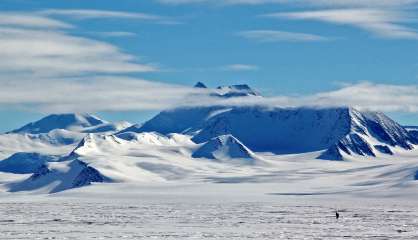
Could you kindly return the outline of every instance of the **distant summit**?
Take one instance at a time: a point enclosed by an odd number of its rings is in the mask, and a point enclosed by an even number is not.
[[[8,132],[9,133],[23,133],[34,134],[47,133],[53,130],[57,129],[74,130],[96,126],[107,123],[104,121],[93,115],[87,114],[82,114],[69,113],[65,114],[55,114],[49,115],[35,122],[32,122],[18,129]]]
[[[236,84],[238,85],[234,85],[220,86],[216,87],[211,94],[211,96],[226,98],[237,97],[256,96],[260,96],[260,94],[256,91],[252,89],[249,85],[245,84]],[[197,82],[194,86],[194,88],[209,89],[205,84],[201,82]]]
[[[75,133],[109,133],[116,132],[131,126],[131,124],[127,122],[122,122],[110,123],[95,116],[90,114],[64,113],[66,114],[51,114],[37,121],[29,123],[18,129],[13,130],[6,133],[23,134],[27,134],[38,135],[42,138],[48,138],[62,142],[60,139],[64,139],[72,138]]]
[[[200,82],[198,82],[193,86],[196,88],[207,88],[207,87],[204,83]]]
[[[217,87],[217,92],[220,94],[218,95],[225,98],[236,97],[257,96],[259,96],[261,95],[246,84],[238,84],[240,85],[221,86]]]

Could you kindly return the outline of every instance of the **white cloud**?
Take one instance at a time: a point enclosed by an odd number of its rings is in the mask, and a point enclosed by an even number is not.
[[[86,19],[109,18],[124,18],[128,19],[151,20],[162,20],[163,17],[156,15],[141,13],[133,12],[111,11],[106,10],[86,9],[46,9],[48,10],[39,11],[38,13],[43,15],[52,16],[64,16],[76,18],[81,19]]]
[[[248,31],[243,31],[238,33],[239,36],[252,40],[263,42],[278,42],[282,41],[299,42],[304,42],[321,41],[328,40],[328,38],[321,36],[313,34],[301,33],[291,32],[272,30],[252,30]]]
[[[353,107],[364,110],[391,112],[418,112],[418,85],[397,85],[379,84],[365,82],[357,84],[347,85],[333,91],[321,92],[312,95],[286,96],[280,96],[260,98],[259,97],[249,98],[221,99],[205,99],[200,96],[199,99],[194,101],[190,100],[189,102],[194,104],[213,105],[246,106],[252,106],[257,105],[269,107],[335,107],[346,106]]]
[[[118,31],[112,31],[108,32],[91,32],[92,34],[99,35],[105,37],[132,37],[137,35],[137,34],[132,32]]]
[[[182,4],[191,4],[204,3],[222,5],[250,5],[273,4],[284,4],[301,5],[320,6],[339,7],[343,6],[354,7],[382,7],[405,6],[413,4],[418,3],[418,0],[155,0],[158,2],[165,4],[177,5]]]
[[[418,39],[418,33],[414,28],[408,27],[407,23],[416,22],[417,17],[414,11],[418,4],[418,0],[158,0],[159,2],[167,4],[189,4],[204,3],[224,6],[233,5],[250,5],[273,4],[284,4],[301,9],[309,9],[304,11],[288,12],[281,12],[263,15],[271,17],[287,19],[320,21],[334,24],[347,25],[363,29],[370,32],[379,37],[399,39]]]
[[[66,27],[72,27],[65,22],[57,21],[50,17],[36,18],[38,16],[7,13],[12,18],[0,20],[0,82],[0,106],[8,109],[25,107],[32,110],[52,112],[86,112],[132,110],[158,110],[178,106],[212,105],[216,104],[231,105],[260,105],[285,107],[298,106],[332,106],[347,105],[367,109],[387,111],[401,111],[418,112],[418,85],[402,86],[365,83],[346,86],[338,90],[311,95],[294,97],[282,96],[267,98],[240,98],[229,100],[210,97],[204,90],[120,76],[127,73],[152,71],[159,70],[151,64],[142,64],[138,62],[136,57],[125,53],[114,45],[85,37],[75,36],[65,32]],[[241,64],[233,64],[227,67],[231,70],[256,70],[257,66]],[[400,17],[394,15],[391,22],[400,22]],[[31,17],[37,20],[31,21]]]
[[[259,70],[259,67],[255,65],[243,64],[230,64],[232,65],[228,65],[221,68],[221,70],[228,71],[237,71],[235,72],[244,71],[255,71]]]
[[[313,105],[324,106],[330,106],[341,105],[352,106],[363,109],[392,112],[394,111],[413,112],[418,112],[418,85],[399,85],[377,84],[366,82],[358,84],[349,85],[337,90],[329,92],[320,93],[307,97],[305,101],[312,101]]]
[[[139,79],[117,76],[104,76],[100,77],[57,78],[51,78],[35,79],[31,77],[21,78],[18,81],[14,80],[0,79],[2,87],[0,90],[0,106],[4,106],[8,108],[26,108],[33,111],[50,112],[85,112],[108,111],[139,110],[157,110],[180,105],[186,96],[193,93],[199,93],[199,90],[187,87],[183,87],[176,85],[166,84]]]
[[[139,72],[155,71],[157,67],[147,64],[140,64],[135,61],[135,57],[124,53],[113,45],[103,42],[82,37],[73,36],[61,31],[56,31],[33,29],[27,29],[0,27],[0,49],[2,49],[2,53],[0,57],[0,74],[13,72],[18,73],[24,73],[42,75],[57,75],[61,74],[74,75],[78,75],[86,73],[116,73]]]
[[[138,57],[125,53],[115,45],[86,37],[76,36],[65,31],[70,25],[52,18],[29,13],[4,14],[0,12],[0,16],[9,16],[8,20],[0,20],[0,95],[0,106],[9,109],[16,107],[27,107],[32,110],[49,111],[73,111],[93,111],[103,109],[116,109],[119,103],[121,109],[128,109],[133,105],[137,108],[152,108],[159,107],[168,102],[173,103],[175,95],[184,96],[177,86],[160,84],[138,79],[122,77],[122,74],[155,71],[159,69],[152,64],[138,62]],[[154,99],[157,90],[161,95]],[[115,35],[127,35],[119,32]],[[128,103],[132,99],[132,105]],[[140,107],[134,105],[140,103]]]
[[[0,26],[11,26],[20,27],[43,28],[71,28],[74,27],[70,24],[57,20],[41,16],[34,15],[30,15],[19,13],[0,13]]]
[[[342,25],[349,25],[369,31],[379,36],[389,38],[414,39],[418,39],[418,33],[413,29],[400,24],[403,23],[412,21],[414,18],[405,12],[392,10],[380,9],[357,8],[355,9],[343,9],[321,10],[310,11],[290,12],[282,12],[263,15],[267,17],[292,19],[297,20],[313,20]]]
[[[263,97],[251,97],[227,99],[210,96],[211,90],[199,89],[170,84],[166,84],[139,79],[116,76],[108,76],[106,77],[98,77],[60,78],[47,78],[34,80],[31,76],[19,81],[0,79],[2,86],[0,90],[0,107],[15,108],[27,108],[33,111],[50,112],[86,112],[109,111],[142,110],[160,110],[183,106],[211,106],[215,105],[234,106],[296,107],[332,107],[349,106],[364,110],[391,112],[418,112],[418,85],[398,85],[376,84],[367,82],[344,86],[334,91],[322,92],[310,95]]]

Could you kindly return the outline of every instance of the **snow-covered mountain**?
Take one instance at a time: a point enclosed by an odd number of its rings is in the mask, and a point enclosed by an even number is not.
[[[242,84],[240,85],[220,86],[216,88],[216,92],[215,96],[223,97],[224,98],[239,97],[243,97],[260,96],[260,94],[251,88],[246,84]]]
[[[229,109],[222,106],[211,106],[207,107],[190,107],[171,109],[163,111],[150,120],[141,125],[134,125],[120,132],[150,132],[155,131],[163,134],[176,133],[193,134],[195,131],[200,130],[208,119],[220,113]],[[220,86],[210,92],[211,96],[226,98],[245,97],[262,97],[255,91],[245,84],[240,85]],[[199,82],[193,87],[200,88],[208,88],[205,84]]]
[[[87,134],[108,135],[130,126],[128,122],[110,123],[92,115],[86,114],[52,114],[22,127],[4,134],[0,134],[0,172],[5,172],[17,174],[23,174],[34,173],[35,175],[39,168],[46,166],[62,166],[65,168],[72,165],[65,165],[68,163],[58,163],[66,160],[64,157],[68,155]],[[55,179],[59,176],[69,178],[63,171],[55,171]],[[39,178],[45,178],[40,175]]]
[[[229,159],[243,159],[245,163],[253,163],[257,158],[255,154],[249,149],[245,146],[237,139],[231,135],[222,135],[209,140],[200,147],[193,153],[192,157],[197,158],[203,158],[220,160]]]
[[[275,176],[276,159],[297,159],[301,156],[311,159],[342,160],[356,161],[365,158],[394,159],[398,156],[411,151],[418,143],[418,129],[411,127],[403,127],[382,113],[377,112],[361,111],[348,107],[315,108],[311,107],[285,108],[254,106],[210,106],[206,107],[184,107],[162,111],[144,124],[110,123],[88,114],[73,114],[51,115],[5,134],[0,134],[0,157],[5,160],[0,161],[0,171],[16,174],[33,174],[29,177],[7,184],[9,191],[28,191],[44,189],[49,193],[87,185],[96,182],[160,182],[185,179],[219,180],[218,174],[235,174],[242,176],[235,179],[246,179],[247,174],[260,174],[260,176]],[[207,90],[209,94],[227,98],[262,97],[246,85],[234,85]],[[404,171],[399,177],[415,180],[416,167],[411,167]],[[207,88],[202,82],[194,87]],[[271,170],[265,166],[272,166]]]
[[[47,133],[53,130],[58,129],[63,129],[70,130],[79,131],[84,128],[88,128],[108,123],[92,115],[86,114],[76,114],[70,113],[68,114],[55,114],[49,115],[37,121],[28,124],[18,129],[10,131],[9,133],[25,133],[32,134]]]
[[[58,160],[57,156],[48,155],[44,155],[39,153],[34,153],[18,152],[5,159],[0,162],[0,171],[13,173],[20,174],[34,173],[36,171],[43,165],[47,164],[49,162],[53,162]]]
[[[22,191],[30,191],[44,189],[51,193],[57,192],[73,188],[85,186],[95,182],[104,182],[108,180],[95,169],[89,166],[84,162],[77,160],[72,161],[56,162],[43,164],[28,178],[22,181],[8,184],[9,186],[9,191],[13,192]]]
[[[348,155],[374,156],[378,154],[391,154],[397,148],[408,150],[413,148],[413,144],[418,143],[411,133],[382,113],[362,111],[347,107],[327,108],[276,108],[254,107],[208,107],[206,108],[183,108],[162,112],[139,128],[136,132],[143,132],[152,131],[164,134],[171,133],[179,133],[193,135],[192,140],[197,143],[204,143],[218,136],[229,134],[241,141],[244,145],[253,151],[258,152],[270,151],[279,154],[300,153],[326,150],[319,158],[339,160]]]
[[[131,125],[127,122],[110,123],[95,116],[90,114],[83,114],[67,113],[65,114],[52,114],[45,117],[37,121],[28,124],[18,129],[13,130],[6,133],[23,134],[38,134],[49,133],[55,130],[64,130],[72,132],[94,133],[105,132],[114,132],[125,128]]]

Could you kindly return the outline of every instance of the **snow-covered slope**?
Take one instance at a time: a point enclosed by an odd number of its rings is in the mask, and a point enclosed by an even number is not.
[[[351,127],[349,132],[341,139],[321,155],[320,158],[336,160],[340,160],[344,158],[344,155],[350,155],[375,156],[379,154],[387,154],[391,155],[398,149],[410,150],[414,148],[413,144],[416,144],[417,142],[413,135],[397,123],[382,113],[374,112],[361,112],[354,109],[349,109]]]
[[[4,134],[0,134],[0,160],[18,152],[34,152],[44,154],[48,154],[59,155],[66,154],[85,137],[87,133],[104,134],[110,134],[130,126],[128,122],[113,123],[109,123],[92,115],[84,114],[53,114],[17,129]]]
[[[60,129],[73,130],[78,131],[83,128],[87,128],[99,125],[106,123],[106,122],[92,115],[86,114],[79,114],[69,113],[67,114],[55,114],[49,115],[35,122],[32,122],[18,129],[10,131],[9,133],[27,133],[32,134],[47,133],[55,129]]]
[[[7,133],[22,134],[44,134],[49,133],[53,131],[60,130],[65,130],[71,132],[95,133],[116,132],[131,126],[131,124],[127,122],[110,123],[95,116],[90,114],[82,114],[69,113],[65,114],[52,114],[45,117],[37,121],[28,124],[18,129],[13,130]]]
[[[162,134],[175,133],[186,133],[190,134],[202,128],[204,123],[211,117],[221,112],[226,108],[223,107],[197,107],[193,108],[181,108],[163,111],[154,117],[150,120],[146,122],[141,126],[133,126],[123,130],[119,133],[128,132],[158,132]]]
[[[58,161],[58,156],[48,155],[44,155],[37,153],[18,152],[11,156],[1,161],[0,162],[0,171],[13,173],[20,174],[34,173],[40,167],[48,162]]]
[[[9,184],[9,191],[13,192],[20,191],[33,191],[33,190],[52,193],[83,186],[89,185],[94,182],[104,182],[108,180],[96,170],[83,162],[78,160],[71,161],[47,163],[40,166],[30,177],[23,181]]]
[[[214,159],[218,160],[243,159],[245,163],[253,163],[257,158],[255,154],[249,149],[241,143],[241,142],[231,135],[223,135],[214,138],[205,143],[193,153],[192,157],[197,158],[203,158]]]

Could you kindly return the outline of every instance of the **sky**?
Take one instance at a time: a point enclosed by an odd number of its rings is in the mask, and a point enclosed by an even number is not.
[[[385,112],[404,125],[418,125],[418,0],[122,0],[118,1],[102,0],[0,0],[0,131],[11,130],[50,113],[71,112],[90,112],[111,121],[126,120],[135,123],[144,122],[160,110],[183,105],[215,104],[213,99],[187,99],[197,91],[191,87],[200,80],[210,87],[246,83],[266,96],[264,103],[276,106],[325,105],[346,105]]]

